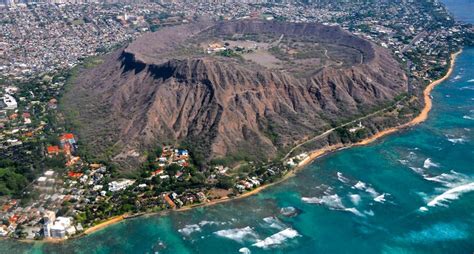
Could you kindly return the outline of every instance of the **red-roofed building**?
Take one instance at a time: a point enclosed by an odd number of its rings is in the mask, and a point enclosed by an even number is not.
[[[61,140],[67,140],[74,139],[74,135],[70,133],[66,133],[61,136]]]
[[[163,169],[161,168],[160,168],[156,170],[151,173],[151,176],[154,176],[159,175],[163,173]]]
[[[70,154],[71,150],[73,153],[75,150],[75,146],[76,142],[73,134],[71,133],[66,133],[60,136],[60,138],[61,147],[64,149],[66,153]],[[70,147],[67,147],[68,146]],[[66,150],[67,149],[69,150]]]
[[[17,215],[13,215],[9,218],[9,221],[10,223],[14,223],[18,220],[19,216]]]
[[[83,174],[84,173],[70,171],[69,170],[68,175],[69,177],[74,178],[80,178]]]
[[[60,150],[58,146],[48,146],[47,149],[48,155],[58,155],[60,152]]]
[[[172,209],[176,208],[176,205],[168,195],[165,194],[163,195],[164,199]]]

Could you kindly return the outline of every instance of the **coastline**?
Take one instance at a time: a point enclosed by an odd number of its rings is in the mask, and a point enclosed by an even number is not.
[[[430,83],[423,91],[424,105],[420,113],[410,121],[406,123],[380,131],[373,135],[358,142],[344,145],[340,143],[324,147],[308,152],[308,156],[295,167],[282,177],[271,183],[263,185],[235,197],[225,197],[213,200],[206,203],[202,203],[185,206],[175,210],[166,210],[158,212],[147,213],[147,212],[131,215],[124,214],[110,218],[92,227],[88,228],[82,233],[67,239],[59,239],[31,240],[33,241],[22,240],[28,242],[38,242],[59,243],[68,240],[77,238],[85,235],[89,235],[95,232],[103,229],[111,225],[118,223],[127,219],[143,216],[149,216],[171,212],[177,212],[186,211],[198,207],[202,207],[209,206],[229,201],[245,198],[251,196],[260,192],[271,186],[275,185],[284,181],[291,177],[295,176],[298,172],[314,161],[314,160],[336,151],[353,147],[367,145],[383,137],[403,129],[414,126],[423,122],[427,119],[432,108],[433,104],[430,94],[435,87],[449,78],[453,71],[456,59],[462,52],[462,49],[457,52],[451,54],[450,61],[450,66],[446,74],[442,77]]]
[[[86,229],[83,233],[84,235],[90,234],[106,227],[110,225],[115,224],[119,222],[124,220],[126,217],[126,215],[120,215],[108,219],[92,227]]]

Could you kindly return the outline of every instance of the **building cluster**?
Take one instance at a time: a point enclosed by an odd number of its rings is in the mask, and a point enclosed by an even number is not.
[[[216,19],[238,19],[261,18],[269,20],[277,19],[293,22],[317,22],[333,25],[338,25],[373,41],[381,46],[389,48],[413,69],[413,73],[420,77],[431,78],[428,67],[438,57],[447,55],[450,49],[462,44],[462,36],[465,30],[461,25],[454,22],[440,3],[433,1],[407,1],[406,5],[395,1],[381,1],[375,4],[369,1],[335,1],[322,0],[305,2],[301,1],[269,1],[265,0],[237,1],[183,1],[158,1],[110,4],[106,1],[30,1],[25,4],[6,4],[0,10],[0,32],[3,36],[0,40],[0,75],[15,79],[25,79],[40,73],[44,73],[75,66],[82,58],[102,53],[119,44],[132,39],[144,32],[154,30],[163,25],[172,25],[188,22],[198,17],[208,17]],[[222,47],[209,47],[212,52],[224,49]],[[422,63],[414,61],[421,58]]]
[[[143,18],[143,13],[147,10],[142,8],[138,10],[134,8],[126,9],[111,6],[105,7],[95,4],[86,5],[46,4],[30,4],[26,5],[16,5],[0,8],[0,75],[11,80],[27,80],[40,74],[49,73],[59,70],[68,69],[76,65],[85,57],[101,54],[122,43],[132,39],[148,29]]]
[[[212,193],[217,188],[240,193],[273,181],[307,158],[308,154],[300,154],[280,164],[274,163],[263,165],[248,164],[248,170],[240,172],[217,164],[204,173],[193,168],[188,150],[166,145],[160,153],[152,155],[142,176],[131,179],[119,177],[111,166],[88,162],[78,156],[77,136],[67,131],[62,123],[54,120],[63,118],[57,110],[58,99],[65,83],[65,77],[56,77],[58,71],[73,67],[86,57],[103,53],[149,30],[154,30],[162,26],[181,24],[203,16],[221,20],[263,18],[269,20],[286,20],[292,22],[317,22],[339,26],[390,50],[406,65],[410,75],[415,79],[428,80],[438,77],[448,64],[449,54],[460,47],[463,43],[466,26],[454,22],[438,2],[407,0],[402,2],[387,0],[374,4],[370,1],[337,1],[323,0],[302,2],[298,1],[233,0],[211,1],[162,1],[109,4],[105,2],[73,0],[31,1],[4,0],[0,12],[0,118],[0,156],[15,161],[29,178],[29,184],[19,192],[24,199],[13,199],[2,193],[0,200],[0,235],[32,239],[43,238],[63,239],[79,233],[84,229],[114,215],[167,209],[202,203],[219,196]],[[229,49],[230,45],[215,43],[204,49],[211,53],[216,53]],[[21,81],[36,79],[30,86],[3,85],[3,80]],[[348,130],[355,133],[365,127],[360,124]]]

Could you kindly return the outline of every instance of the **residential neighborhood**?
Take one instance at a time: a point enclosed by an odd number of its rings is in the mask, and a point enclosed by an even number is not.
[[[214,20],[259,19],[295,22],[316,22],[339,26],[390,50],[404,66],[411,78],[427,83],[443,75],[449,66],[449,55],[460,48],[470,38],[465,35],[474,32],[473,28],[456,22],[450,18],[435,20],[422,9],[435,7],[436,12],[447,16],[446,11],[435,0],[432,6],[420,6],[414,3],[400,6],[388,1],[376,6],[356,0],[346,4],[332,3],[307,5],[297,1],[278,1],[251,0],[247,1],[155,1],[148,3],[92,3],[88,4],[63,2],[35,3],[12,1],[0,6],[0,84],[0,175],[6,184],[0,185],[0,236],[31,240],[50,239],[66,239],[82,234],[84,230],[115,216],[136,216],[142,214],[202,205],[212,201],[232,198],[279,179],[298,167],[309,155],[303,152],[284,160],[264,161],[242,161],[232,164],[216,160],[203,167],[199,166],[191,149],[185,144],[156,141],[153,147],[145,147],[138,155],[145,160],[138,174],[122,174],[119,165],[104,161],[89,160],[84,150],[81,135],[66,121],[61,109],[62,94],[67,88],[72,69],[89,64],[89,60],[118,48],[142,34],[168,26],[191,22],[203,16]],[[203,51],[209,54],[222,54],[228,50],[255,50],[259,45],[227,45],[223,42],[213,42],[203,46]],[[365,128],[360,121],[347,129],[353,134]],[[413,92],[420,83],[411,82],[408,93]]]

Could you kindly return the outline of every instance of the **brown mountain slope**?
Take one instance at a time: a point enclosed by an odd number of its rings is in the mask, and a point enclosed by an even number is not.
[[[237,21],[213,24],[205,22],[164,29],[158,32],[146,35],[126,47],[106,56],[103,63],[96,68],[84,71],[65,97],[67,111],[74,112],[74,121],[78,123],[78,135],[98,155],[105,154],[133,166],[141,158],[131,151],[139,152],[163,142],[187,141],[209,158],[238,154],[242,155],[272,157],[278,148],[289,146],[305,137],[327,128],[332,122],[365,112],[405,91],[407,84],[404,72],[387,51],[337,28],[314,24],[301,24],[255,21]],[[261,34],[309,40],[313,43],[325,43],[358,50],[361,56],[360,63],[342,67],[332,66],[317,67],[310,75],[298,76],[283,68],[275,69],[265,67],[257,63],[236,58],[221,57],[202,53],[189,53],[192,45],[196,45],[204,39],[235,34]]]

